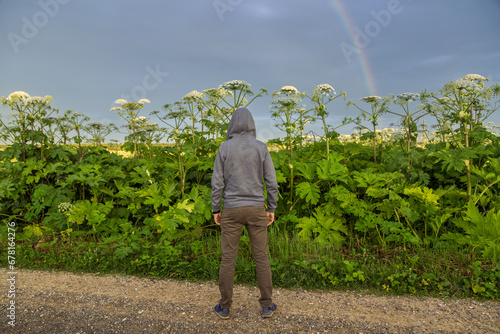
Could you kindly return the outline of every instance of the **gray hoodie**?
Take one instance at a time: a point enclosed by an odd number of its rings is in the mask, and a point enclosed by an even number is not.
[[[264,181],[267,192],[267,212],[274,212],[277,206],[277,200],[278,190],[274,165],[266,145],[256,139],[255,122],[249,110],[245,108],[238,108],[233,114],[228,129],[225,142],[220,145],[215,160],[212,179],[212,201],[213,213],[221,211],[221,199],[224,198],[224,208],[231,208],[247,206],[265,206]]]

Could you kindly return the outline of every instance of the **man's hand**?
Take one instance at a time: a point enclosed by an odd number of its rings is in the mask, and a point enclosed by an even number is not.
[[[214,218],[215,222],[217,225],[221,225],[221,212],[214,214]]]
[[[267,213],[268,224],[266,225],[269,226],[273,223],[274,219],[274,213],[269,212],[265,212]]]

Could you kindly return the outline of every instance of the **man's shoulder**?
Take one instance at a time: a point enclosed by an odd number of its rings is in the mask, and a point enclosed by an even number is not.
[[[250,136],[246,138],[233,138],[229,139],[224,142],[219,146],[219,150],[223,150],[240,149],[242,144],[241,140],[244,140],[245,145],[248,145],[248,148],[253,147],[258,149],[259,150],[264,150],[262,149],[268,150],[267,145],[263,142],[259,140],[252,136]]]
[[[268,150],[267,145],[263,142],[255,138],[253,138],[253,145],[258,148],[262,150],[263,149]]]
[[[255,142],[259,144],[259,145],[263,145],[267,147],[265,143],[255,138],[254,137]]]

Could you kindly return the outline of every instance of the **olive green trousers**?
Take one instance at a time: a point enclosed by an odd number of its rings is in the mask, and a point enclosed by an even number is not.
[[[259,302],[262,307],[271,307],[272,301],[272,276],[267,249],[268,245],[267,221],[267,214],[263,205],[259,207],[248,207],[226,208],[222,211],[221,218],[221,239],[222,257],[219,275],[219,289],[221,294],[221,298],[219,303],[222,308],[230,308],[233,301],[233,288],[235,272],[235,262],[237,257],[238,247],[243,226],[245,226],[250,239],[253,257],[256,265],[256,271],[258,284],[260,292],[260,297]]]

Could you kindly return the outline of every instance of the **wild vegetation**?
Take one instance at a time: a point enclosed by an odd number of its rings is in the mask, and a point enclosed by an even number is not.
[[[346,118],[339,124],[329,124],[329,115],[342,107],[338,98],[348,96],[345,92],[338,93],[328,84],[319,85],[309,94],[287,85],[272,94],[270,116],[284,136],[268,141],[280,188],[276,221],[270,228],[270,251],[274,285],[320,289],[355,289],[381,293],[422,294],[500,299],[500,143],[496,128],[486,120],[499,108],[500,86],[479,75],[468,75],[446,84],[439,92],[405,93],[389,97],[367,96],[359,102],[349,100],[347,107],[360,113],[358,117]],[[13,113],[0,119],[0,135],[7,147],[0,153],[0,232],[7,237],[9,223],[15,222],[18,266],[26,268],[46,268],[196,279],[217,279],[220,256],[219,231],[212,218],[210,200],[210,181],[214,158],[234,110],[268,94],[264,88],[255,94],[248,83],[235,80],[202,92],[192,91],[181,99],[145,116],[140,114],[149,101],[128,102],[120,98],[111,110],[126,120],[124,144],[104,144],[105,138],[119,129],[114,125],[92,122],[83,114],[69,110],[61,114],[52,104],[52,97],[32,97],[24,92],[15,92],[1,99],[1,104]],[[236,280],[241,283],[256,283],[248,236],[244,233],[240,245]],[[394,129],[377,129],[383,115],[396,115],[401,119]],[[351,135],[340,135],[339,128],[348,124],[358,127]],[[316,121],[323,131],[316,135],[309,126]],[[436,126],[431,130],[422,120],[434,120]],[[129,155],[117,154],[117,146]],[[8,238],[1,238],[1,244],[6,247]],[[2,257],[2,266],[8,266],[6,257]]]

